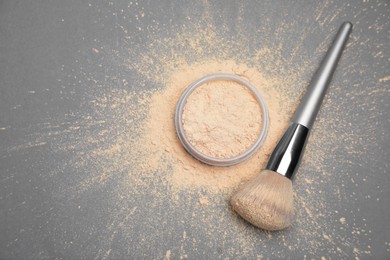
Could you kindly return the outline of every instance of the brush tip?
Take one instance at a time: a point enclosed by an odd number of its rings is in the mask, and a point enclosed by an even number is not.
[[[243,185],[232,197],[231,201],[232,209],[238,213],[242,217],[249,222],[254,225],[265,230],[281,230],[290,226],[293,218],[293,208],[294,204],[293,197],[293,189],[291,180],[273,171],[268,170],[264,170],[257,176]]]

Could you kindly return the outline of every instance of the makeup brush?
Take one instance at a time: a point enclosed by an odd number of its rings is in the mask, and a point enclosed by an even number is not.
[[[292,180],[300,162],[308,136],[323,99],[336,66],[352,29],[352,24],[349,22],[344,22],[341,26],[331,46],[316,73],[312,79],[307,91],[290,124],[275,148],[269,159],[266,169],[261,172],[258,176],[244,184],[241,189],[236,192],[231,199],[232,208],[247,221],[256,226],[266,230],[280,230],[289,227],[292,221],[294,208]]]

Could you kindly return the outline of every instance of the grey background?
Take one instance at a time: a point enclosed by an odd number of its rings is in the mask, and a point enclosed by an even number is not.
[[[301,259],[305,257],[312,258],[353,259],[356,255],[362,259],[386,259],[390,258],[389,203],[389,98],[390,10],[388,1],[255,1],[134,1],[131,9],[128,1],[103,2],[72,1],[5,1],[0,2],[0,259],[46,259],[109,258],[116,259],[151,258],[162,259],[171,248],[171,259],[185,258],[196,259],[238,258],[253,259],[260,257]],[[302,242],[304,233],[296,233],[292,230],[274,234],[275,239],[257,244],[256,239],[260,240],[270,235],[254,229],[240,220],[228,210],[226,197],[217,198],[217,206],[204,214],[221,214],[233,221],[229,224],[215,220],[215,235],[205,236],[201,228],[185,228],[185,221],[194,221],[193,205],[196,199],[181,207],[174,206],[167,198],[153,213],[145,206],[154,200],[146,194],[137,196],[139,216],[125,225],[133,226],[130,235],[120,231],[120,225],[111,229],[107,228],[112,212],[120,211],[111,193],[118,187],[115,178],[103,187],[96,187],[81,195],[76,190],[71,197],[72,186],[88,174],[88,170],[76,170],[69,166],[74,160],[72,152],[52,149],[55,145],[71,137],[60,138],[49,132],[63,131],[80,119],[73,115],[88,114],[84,105],[98,87],[101,92],[109,84],[118,84],[114,76],[127,78],[130,83],[129,88],[158,88],[154,83],[140,85],[135,71],[115,64],[115,56],[96,57],[90,49],[95,46],[112,49],[115,53],[142,52],[146,42],[151,36],[149,31],[137,29],[156,26],[154,37],[171,37],[182,24],[201,23],[206,10],[211,14],[216,27],[224,28],[220,34],[228,38],[237,33],[236,17],[242,18],[240,26],[253,33],[246,48],[250,51],[264,44],[260,33],[255,33],[258,27],[269,32],[267,42],[285,42],[282,52],[287,57],[299,40],[301,44],[298,55],[292,63],[308,59],[318,62],[324,52],[315,53],[320,43],[327,42],[342,21],[349,20],[355,25],[348,53],[344,55],[335,76],[333,85],[346,86],[332,93],[327,102],[340,102],[342,109],[335,112],[325,105],[322,118],[337,118],[350,127],[339,131],[341,145],[331,150],[327,160],[328,167],[335,173],[330,182],[321,184],[323,191],[319,196],[324,197],[335,211],[343,214],[351,226],[331,232],[338,235],[332,242],[321,244],[323,237],[318,236],[319,246],[311,250]],[[218,232],[238,223],[242,226],[242,235],[221,237]],[[248,236],[250,246],[247,252],[239,252],[234,241],[236,236]],[[278,35],[272,33],[281,22],[296,24],[295,30]],[[338,123],[319,120],[313,138],[330,124],[334,130]],[[285,248],[278,237],[297,245],[293,250]],[[108,83],[97,86],[84,78],[92,75],[97,81]],[[302,76],[307,82],[314,70],[309,67]],[[357,144],[355,154],[343,149],[353,144]],[[135,18],[141,9],[147,18],[140,21]],[[341,195],[335,196],[335,187],[342,187]],[[309,170],[304,160],[301,171]],[[354,134],[351,139],[343,138],[350,132]],[[348,163],[338,164],[334,160],[342,160]],[[183,229],[189,239],[183,240]],[[335,224],[329,224],[326,228],[335,228]],[[299,37],[307,31],[303,40]],[[303,193],[297,188],[298,196]],[[110,245],[105,243],[111,237]],[[93,126],[85,130],[93,131]]]

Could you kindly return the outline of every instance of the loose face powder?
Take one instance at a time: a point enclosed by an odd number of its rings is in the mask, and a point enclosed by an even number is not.
[[[253,146],[257,141],[262,130],[263,113],[258,101],[252,92],[245,86],[232,80],[216,80],[210,81],[198,87],[189,95],[183,110],[182,121],[183,129],[188,140],[198,151],[210,157],[222,159],[231,158],[242,154]]]

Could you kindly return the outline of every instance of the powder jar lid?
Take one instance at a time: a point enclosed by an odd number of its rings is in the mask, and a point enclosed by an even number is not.
[[[218,74],[213,74],[203,77],[189,85],[182,94],[177,104],[174,119],[175,128],[179,139],[186,151],[198,160],[209,165],[216,166],[232,166],[243,162],[251,157],[259,148],[262,144],[266,136],[268,128],[268,112],[267,107],[259,91],[250,83],[246,80],[233,74],[217,73]],[[193,146],[187,137],[184,130],[182,118],[183,116],[184,107],[188,98],[195,89],[208,82],[216,80],[229,80],[234,81],[244,86],[252,93],[259,104],[262,112],[262,128],[259,135],[254,144],[241,154],[228,158],[218,158],[209,156],[201,152]]]

